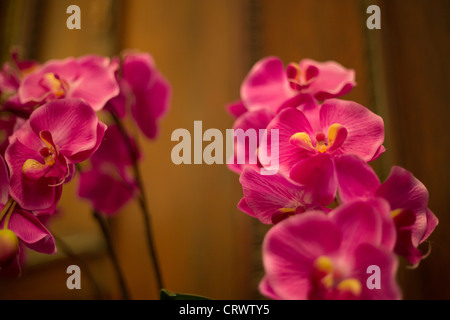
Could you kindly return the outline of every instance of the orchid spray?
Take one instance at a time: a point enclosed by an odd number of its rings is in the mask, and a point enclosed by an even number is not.
[[[57,242],[61,243],[60,248],[70,251],[61,239],[56,239],[46,226],[55,213],[65,185],[77,174],[79,175],[78,195],[91,203],[94,217],[102,230],[116,271],[123,299],[130,297],[111,239],[107,219],[117,214],[126,203],[133,199],[138,200],[143,216],[150,257],[156,274],[158,291],[163,288],[163,280],[155,249],[149,209],[139,166],[141,157],[138,144],[128,131],[123,122],[128,118],[133,121],[148,140],[157,138],[160,119],[169,111],[171,96],[171,86],[157,68],[150,54],[129,52],[114,58],[93,55],[50,60],[44,63],[20,60],[16,51],[12,52],[11,61],[5,63],[0,71],[0,127],[2,134],[0,161],[0,229],[0,274],[18,274],[23,267],[25,252],[24,247],[46,254],[55,254]]]
[[[280,170],[272,175],[260,174],[265,162],[230,165],[230,170],[238,173],[244,196],[237,206],[241,211],[270,226],[262,244],[262,257],[265,274],[259,285],[260,294],[273,299],[400,299],[402,294],[397,282],[398,256],[402,256],[415,268],[426,255],[418,247],[428,238],[438,224],[438,219],[428,207],[428,192],[425,186],[406,169],[395,166],[386,181],[382,183],[368,163],[378,158],[384,153],[384,120],[364,106],[340,98],[356,85],[354,72],[333,61],[319,62],[307,59],[284,66],[278,57],[267,57],[256,63],[242,83],[240,100],[227,106],[228,111],[235,119],[234,127],[245,129],[267,129],[269,137],[275,128],[278,138]],[[263,139],[257,150],[267,150],[274,139]],[[238,145],[234,150],[235,154],[250,151],[246,145]],[[373,269],[377,272],[375,280],[368,276]]]

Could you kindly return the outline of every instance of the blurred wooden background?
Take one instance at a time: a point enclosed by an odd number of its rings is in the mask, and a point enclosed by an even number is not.
[[[203,129],[216,128],[224,131],[234,123],[224,110],[225,104],[239,98],[239,86],[254,62],[268,55],[277,55],[286,63],[308,57],[319,61],[334,60],[356,71],[357,88],[344,97],[365,105],[383,117],[386,125],[386,153],[373,164],[383,181],[394,164],[410,169],[430,190],[430,207],[441,221],[431,239],[432,253],[416,270],[406,269],[402,261],[398,278],[406,299],[450,299],[450,230],[448,193],[450,189],[450,137],[448,133],[450,72],[450,4],[448,0],[418,1],[318,0],[194,0],[94,0],[0,0],[0,55],[4,62],[11,45],[23,45],[25,56],[43,61],[92,53],[113,56],[125,49],[134,49],[152,54],[160,70],[171,82],[174,92],[171,111],[161,123],[161,134],[156,142],[139,139],[144,155],[142,165],[160,261],[167,290],[199,294],[218,299],[259,299],[257,284],[261,277],[260,244],[266,229],[235,208],[242,194],[238,178],[223,165],[173,165],[169,155],[175,143],[170,141],[172,130],[185,128],[193,132],[193,121],[203,120]],[[91,218],[88,204],[75,198],[76,180],[65,187],[60,216],[53,221],[51,228],[85,258],[105,297],[115,299],[121,297],[97,227]],[[0,282],[0,299],[89,299],[97,297],[87,278],[83,277],[82,290],[71,291],[66,288],[66,267],[77,262],[60,254],[52,259],[33,254],[21,278]],[[133,299],[156,299],[155,284],[146,250],[141,216],[135,204],[129,204],[112,222],[114,241]],[[66,29],[66,7],[75,3],[81,7],[82,30]],[[366,29],[367,8],[371,3],[381,7],[381,30]]]

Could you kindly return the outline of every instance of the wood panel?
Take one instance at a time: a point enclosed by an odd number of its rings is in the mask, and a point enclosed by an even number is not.
[[[405,298],[418,299],[450,299],[450,276],[447,269],[450,264],[450,205],[448,199],[450,188],[450,138],[448,127],[450,96],[448,88],[450,87],[450,27],[449,23],[450,3],[444,0],[431,1],[381,1],[382,19],[382,32],[385,67],[384,71],[388,98],[388,107],[394,148],[390,151],[395,153],[395,164],[405,167],[424,183],[430,194],[430,207],[441,221],[430,240],[432,250],[430,256],[422,262],[418,269],[405,271],[403,282],[405,290]]]

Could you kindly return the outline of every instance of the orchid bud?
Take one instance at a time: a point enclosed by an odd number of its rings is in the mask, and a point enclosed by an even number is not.
[[[8,229],[1,229],[0,232],[0,268],[6,266],[11,263],[18,253],[19,249],[19,241],[15,233]]]

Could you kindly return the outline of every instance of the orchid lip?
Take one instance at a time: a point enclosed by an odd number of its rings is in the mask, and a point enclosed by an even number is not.
[[[342,146],[346,139],[348,134],[347,129],[343,126],[337,123],[330,126],[328,132],[328,140],[323,132],[316,133],[316,145],[314,146],[312,142],[311,138],[309,134],[305,132],[300,132],[296,133],[291,136],[289,141],[291,144],[308,151],[315,151],[320,153],[324,153],[328,151],[333,151],[337,149]]]
[[[54,142],[52,136],[50,132],[44,130],[39,132],[40,139],[44,142],[45,146],[40,149],[39,153],[44,159],[44,164],[35,159],[29,159],[25,161],[22,167],[22,171],[25,177],[31,180],[36,180],[46,176],[52,172],[52,168],[57,164],[58,159],[60,155]],[[66,170],[67,174],[59,179],[56,183],[47,185],[50,187],[56,187],[64,183],[69,173],[68,164],[66,164],[67,169]]]
[[[56,98],[59,98],[64,97],[68,89],[68,84],[56,74],[50,72],[45,74],[43,79],[41,81],[41,85],[47,88],[54,94]]]
[[[341,292],[349,292],[356,296],[360,294],[362,290],[362,286],[360,281],[358,279],[350,277],[343,277],[343,275],[336,267],[333,261],[330,257],[326,256],[320,256],[314,260],[314,269],[318,272],[317,276],[319,281],[326,289],[331,290],[337,290]]]
[[[299,91],[308,88],[310,84],[314,81],[316,77],[315,75],[311,77],[307,77],[307,72],[301,68],[300,68],[299,64],[295,63],[290,63],[287,68],[287,72],[288,80],[290,84],[292,89]]]
[[[305,212],[305,207],[301,205],[291,208],[281,208],[276,211],[272,216],[272,223],[275,224],[287,218],[291,217],[295,215],[300,214]]]

